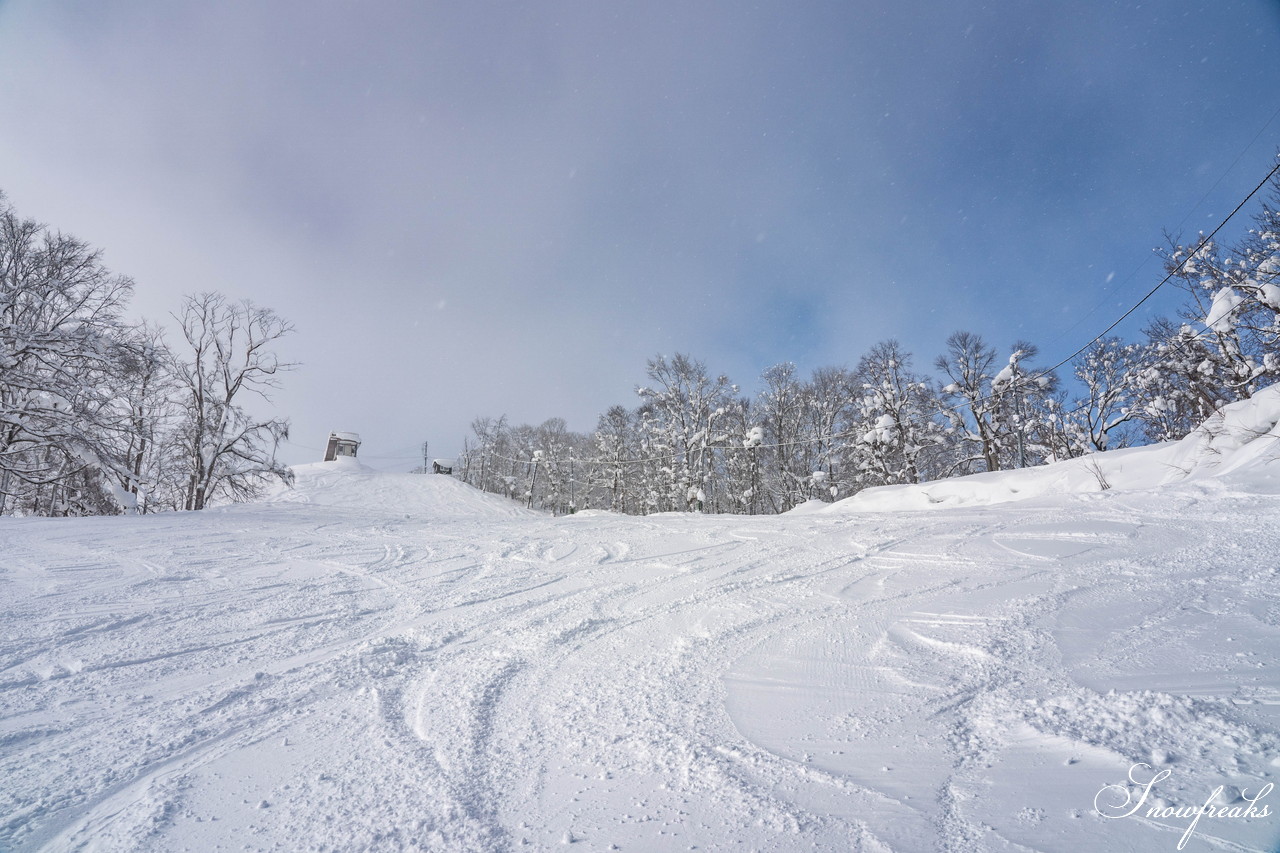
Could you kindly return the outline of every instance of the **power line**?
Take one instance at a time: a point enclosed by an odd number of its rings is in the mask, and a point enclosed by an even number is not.
[[[1260,190],[1280,171],[1280,163],[1277,163],[1244,199],[1206,236],[1201,239],[1200,243],[1161,280],[1136,303],[1095,337],[1071,354],[1039,374],[1040,377],[1048,374],[1070,361],[1101,339],[1109,332],[1130,316],[1176,275],[1183,271],[1186,264],[1211,242],[1213,238],[1242,208]]]
[[[1166,276],[1117,319],[1086,343],[1053,365],[1023,379],[1024,383],[1038,382],[1077,357],[1103,338],[1144,304],[1170,280],[1184,270],[1186,264],[1208,245],[1216,235],[1280,170],[1279,162],[1268,173],[1207,236],[1202,237],[1195,249],[1173,267]],[[620,460],[581,460],[584,464],[601,465],[626,465],[673,461],[692,453],[714,449],[714,445],[705,445],[658,456]],[[755,445],[756,449],[775,449],[846,438],[861,431],[856,428],[830,435],[785,442]],[[989,394],[940,409],[937,414],[959,414],[966,408],[972,410],[975,405],[1000,398],[1001,394]],[[517,464],[527,465],[536,462],[533,458],[526,460],[514,459],[492,451],[480,451],[485,454]],[[1064,416],[1081,411],[1088,406],[1087,402],[1065,413]],[[1207,331],[1193,336],[1191,340],[1198,338]]]
[[[1241,150],[1232,162],[1189,210],[1175,228],[1175,232],[1179,232],[1193,214],[1208,198],[1234,169],[1267,129],[1280,115],[1280,107],[1277,108],[1255,135]],[[1102,307],[1110,296],[1128,285],[1146,265],[1151,260],[1148,253],[1133,271],[1105,295],[1104,299],[1048,343],[1054,342],[1082,324]]]
[[[1260,190],[1280,171],[1279,161],[1268,173],[1207,236],[1202,237],[1194,250],[1190,252],[1159,282],[1118,318],[1089,341],[1070,354],[1053,365],[1027,377],[1026,382],[1034,382],[1051,374],[1059,368],[1070,362],[1103,338],[1131,315],[1174,277],[1184,270],[1186,264],[1211,242],[1213,238],[1244,206]],[[999,395],[990,394],[967,401],[947,411],[958,411],[976,404],[996,399]]]

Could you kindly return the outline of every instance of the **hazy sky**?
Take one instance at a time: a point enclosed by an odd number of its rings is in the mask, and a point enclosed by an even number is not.
[[[776,362],[852,365],[873,342],[897,336],[927,368],[953,330],[977,331],[1001,348],[1028,337],[1053,361],[1090,339],[1158,280],[1161,231],[1209,229],[1271,168],[1280,134],[1280,0],[846,2],[432,2],[0,0],[0,184],[17,210],[103,247],[109,267],[137,279],[133,315],[163,319],[185,293],[214,289],[271,307],[298,326],[283,354],[301,363],[275,401],[295,424],[286,462],[312,461],[330,429],[360,431],[368,463],[406,469],[424,438],[438,457],[456,454],[471,418],[484,413],[534,423],[559,415],[584,432],[610,404],[633,404],[647,358],[686,351],[753,391],[759,371]]]

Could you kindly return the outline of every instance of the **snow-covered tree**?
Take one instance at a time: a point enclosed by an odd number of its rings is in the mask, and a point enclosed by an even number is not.
[[[607,495],[607,506],[614,512],[628,512],[637,506],[638,496],[638,463],[633,461],[638,458],[640,450],[634,415],[622,405],[615,405],[599,418],[596,430],[592,436],[593,449],[590,468],[592,484]]]
[[[118,371],[112,382],[112,406],[116,413],[114,427],[108,434],[116,456],[123,461],[123,470],[116,473],[120,493],[128,507],[141,513],[165,509],[181,509],[183,504],[182,459],[175,438],[181,415],[177,398],[178,386],[173,372],[174,360],[160,327],[147,323],[125,330],[117,347]]]
[[[1188,297],[1179,311],[1182,325],[1159,321],[1148,330],[1153,359],[1144,383],[1149,395],[1144,411],[1149,434],[1154,438],[1179,438],[1223,404],[1245,398],[1280,379],[1280,207],[1280,175],[1272,181],[1271,198],[1254,217],[1254,227],[1235,246],[1226,246],[1201,238],[1185,244],[1171,238],[1169,247],[1163,254],[1167,272]]]
[[[1139,412],[1145,437],[1151,441],[1165,441],[1183,437],[1222,406],[1234,400],[1235,396],[1221,380],[1218,362],[1212,344],[1189,324],[1178,324],[1160,317],[1147,328],[1148,342],[1143,348],[1137,380]]]
[[[1056,386],[1056,377],[1026,365],[1037,355],[1037,347],[1025,341],[1016,342],[1006,363],[997,370],[996,351],[975,334],[958,331],[947,340],[948,352],[935,361],[935,365],[949,382],[940,389],[950,423],[949,432],[957,452],[949,473],[968,473],[976,462],[981,462],[983,470],[992,471],[1038,464],[1053,457],[1053,437],[1060,408],[1049,403]]]
[[[1084,390],[1084,396],[1077,400],[1061,418],[1063,431],[1068,443],[1056,456],[1070,456],[1128,446],[1134,438],[1132,427],[1141,415],[1139,400],[1143,348],[1136,344],[1127,344],[1117,337],[1109,337],[1095,342],[1077,358],[1073,366],[1074,375]]]
[[[1040,464],[1053,458],[1053,437],[1060,407],[1051,403],[1051,396],[1057,385],[1057,377],[1027,364],[1038,355],[1038,347],[1026,341],[1017,341],[1013,346],[1007,363],[991,380],[989,388],[997,440],[1002,454],[1003,468],[1019,468]]]
[[[570,432],[564,419],[556,417],[547,420],[534,431],[535,452],[542,474],[542,489],[537,495],[538,504],[556,514],[566,514],[574,509],[574,488],[576,481],[575,466],[584,437]]]
[[[123,470],[122,460],[114,456],[106,435],[110,427],[110,379],[115,373],[116,340],[121,328],[121,312],[131,293],[133,282],[106,269],[99,253],[81,241],[16,214],[0,194],[0,514],[83,514],[119,511],[110,494],[110,478]]]
[[[459,460],[458,475],[471,485],[518,500],[527,506],[561,514],[594,504],[593,486],[586,473],[591,456],[591,443],[588,437],[568,430],[563,418],[554,417],[537,426],[525,424],[510,427],[504,415],[496,419],[489,417],[476,418],[471,425],[476,440],[467,442],[467,450]]]
[[[997,353],[977,335],[961,331],[951,335],[946,342],[947,352],[935,359],[935,366],[949,381],[941,389],[942,398],[949,405],[948,414],[951,432],[958,453],[948,473],[969,473],[976,462],[984,466],[978,470],[1000,470],[1000,449],[996,400],[989,391]]]
[[[785,362],[766,369],[761,376],[763,386],[756,397],[754,410],[763,428],[764,438],[762,445],[766,447],[764,481],[765,494],[776,512],[784,512],[807,500],[806,484],[812,469],[809,461],[812,449],[807,442],[809,421],[806,416],[812,404],[811,389],[798,377],[795,363]]]
[[[642,426],[647,438],[646,452],[667,456],[666,464],[659,467],[661,481],[656,492],[659,506],[665,509],[702,510],[708,508],[709,496],[717,493],[715,449],[727,446],[732,439],[726,429],[730,407],[737,389],[724,374],[712,379],[703,363],[683,354],[677,354],[669,360],[661,354],[648,362],[647,373],[653,385],[640,387],[636,391],[649,407]]]
[[[864,428],[856,437],[855,452],[863,486],[920,482],[934,474],[934,459],[945,440],[942,426],[936,421],[939,404],[931,383],[911,370],[911,355],[903,350],[897,341],[889,340],[877,344],[861,359],[855,372],[862,391],[858,404],[859,419]]]
[[[764,428],[758,424],[751,423],[753,419],[744,405],[743,410],[742,453],[737,455],[741,472],[737,479],[739,487],[735,490],[730,486],[745,513],[754,515],[762,511],[762,467],[760,457],[760,449],[765,440]]]
[[[756,420],[750,399],[738,397],[728,402],[718,420],[720,434],[717,439],[716,489],[711,493],[710,512],[749,513],[755,495],[755,488],[758,484],[758,453],[749,440]]]
[[[807,385],[805,413],[807,444],[810,455],[807,461],[812,485],[816,472],[822,472],[820,487],[815,488],[815,495],[825,500],[849,496],[862,487],[857,462],[856,443],[847,439],[858,437],[860,412],[857,404],[861,397],[861,384],[853,373],[844,367],[822,367],[814,370]]]

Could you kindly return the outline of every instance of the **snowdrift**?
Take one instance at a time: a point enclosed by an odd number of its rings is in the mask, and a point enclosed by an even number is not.
[[[291,467],[296,479],[293,488],[280,486],[267,496],[266,503],[300,503],[349,508],[390,515],[424,515],[454,517],[540,515],[507,499],[480,491],[447,475],[398,474],[375,471],[354,459],[343,458],[334,461],[305,464]]]
[[[1273,493],[1280,491],[1280,386],[1272,386],[1245,400],[1226,406],[1188,436],[1176,442],[1099,453],[1029,469],[985,473],[920,484],[875,487],[830,505],[821,512],[835,514],[870,511],[893,511],[996,504],[1062,494],[1098,492],[1110,489],[1149,489],[1184,481],[1217,479],[1252,492]]]

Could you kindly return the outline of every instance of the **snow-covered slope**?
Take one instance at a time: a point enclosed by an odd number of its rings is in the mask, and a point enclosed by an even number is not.
[[[1267,445],[1223,435],[1151,451],[1207,472],[1216,447],[1215,477],[1156,488],[1051,493],[1038,470],[1000,476],[1001,489],[1033,500],[894,513],[812,512],[780,517],[536,515],[443,477],[377,475],[354,466],[302,466],[296,488],[261,504],[137,518],[0,519],[0,851],[350,850],[373,851],[642,850],[883,851],[1174,851],[1198,808],[1216,794],[1226,813],[1201,817],[1183,850],[1272,851],[1280,844],[1280,796],[1267,788],[1280,772],[1280,501],[1270,485]],[[1106,456],[1109,474],[1124,478],[1133,451]]]
[[[266,499],[267,503],[303,503],[345,508],[366,513],[439,517],[537,515],[510,500],[474,489],[450,476],[382,473],[367,467],[351,457],[334,460],[293,466],[295,481],[292,487],[277,485]]]
[[[915,485],[886,486],[865,490],[824,510],[834,514],[984,505],[1056,495],[1097,492],[1109,489],[1150,489],[1177,482],[1213,480],[1259,492],[1280,492],[1280,386],[1272,386],[1248,400],[1229,405],[1184,439],[1164,444],[1106,452],[1029,469],[986,473]]]

